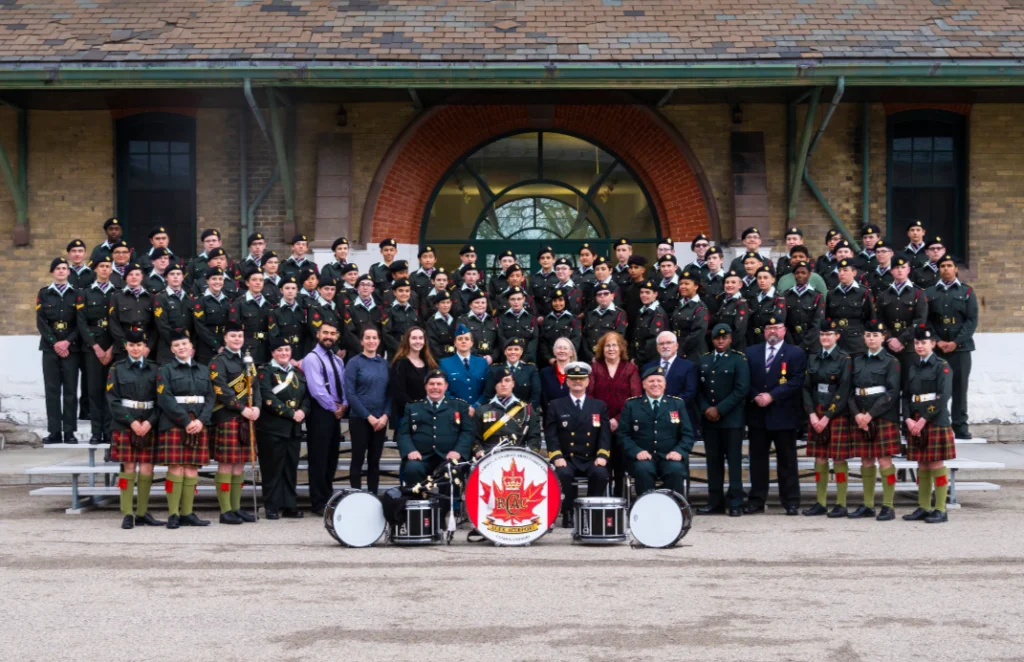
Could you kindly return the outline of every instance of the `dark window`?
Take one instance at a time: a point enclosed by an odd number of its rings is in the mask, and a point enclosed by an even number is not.
[[[190,257],[194,254],[196,242],[195,227],[195,119],[171,113],[142,113],[117,120],[118,215],[125,227],[125,238],[136,250],[145,251],[149,249],[148,235],[153,227],[164,226],[169,233],[171,250],[178,256]]]
[[[965,117],[959,114],[941,111],[909,111],[890,115],[888,122],[888,198],[889,236],[900,246],[905,245],[904,229],[909,222],[916,219],[924,221],[928,234],[942,237],[950,253],[961,259],[967,259],[966,177],[967,162]]]

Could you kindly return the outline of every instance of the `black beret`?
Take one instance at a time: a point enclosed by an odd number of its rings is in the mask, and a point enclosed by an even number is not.
[[[405,278],[395,280],[392,284],[392,290],[394,290],[403,287],[411,287],[411,283],[410,283],[409,279]]]
[[[103,229],[105,230],[109,227],[113,225],[121,226],[120,222],[116,217],[111,217],[106,220],[103,224]]]
[[[318,278],[317,289],[327,286],[332,287],[337,287],[337,280],[333,278],[327,277],[323,277],[319,279]]]
[[[148,239],[153,239],[156,235],[161,234],[167,234],[167,230],[163,226],[159,226],[154,228],[149,232]]]
[[[805,236],[803,232],[799,227],[793,226],[788,229],[785,236],[796,235],[801,237]]]
[[[225,333],[232,332],[244,332],[244,327],[240,322],[233,320],[229,319],[226,323],[224,329]]]
[[[728,324],[720,323],[715,325],[711,332],[711,337],[713,338],[732,334],[732,329]]]
[[[341,268],[340,274],[344,275],[351,272],[358,272],[358,267],[355,263],[349,262]]]
[[[647,280],[640,283],[640,290],[645,289],[657,292],[657,288],[653,280]]]
[[[937,235],[931,235],[924,239],[925,248],[929,248],[933,245],[940,245],[944,246],[945,244],[941,237]]]
[[[875,251],[886,249],[891,251],[895,249],[887,242],[883,240],[879,240],[876,244],[874,248]]]
[[[449,273],[447,269],[443,267],[437,267],[434,272],[433,277],[435,277],[439,274],[441,274],[448,275]]]
[[[614,294],[615,290],[607,283],[600,283],[595,286],[593,291],[595,295],[604,292],[606,292]]]
[[[838,262],[837,269],[847,268],[856,269],[856,266],[852,260],[844,259]]]
[[[679,274],[679,280],[688,280],[698,285],[702,280],[699,272],[685,271]]]
[[[935,340],[935,334],[929,326],[925,324],[921,324],[914,328],[914,340],[929,340],[927,339]]]
[[[499,260],[506,257],[515,258],[515,253],[511,250],[504,250],[495,257]]]
[[[742,279],[744,276],[735,270],[729,270],[726,274],[723,280],[732,277]]]
[[[388,267],[390,273],[395,273],[401,271],[407,271],[409,268],[407,260],[396,260]]]
[[[741,239],[745,239],[748,235],[752,234],[756,234],[760,235],[760,230],[756,227],[751,226],[743,230],[741,234]]]
[[[395,239],[391,238],[386,238],[379,242],[378,247],[380,248],[389,247],[397,247],[397,243]]]
[[[486,299],[487,297],[486,293],[482,289],[478,289],[470,294],[468,301],[471,303],[481,298]]]
[[[911,228],[918,227],[924,229],[924,226],[921,220],[915,220],[908,223],[907,228],[908,232]]]
[[[656,364],[647,368],[643,373],[642,380],[646,380],[648,377],[655,376],[665,377],[665,370],[661,366]]]
[[[434,253],[434,248],[430,245],[425,245],[418,253],[418,257],[422,257],[425,253]]]
[[[676,257],[672,254],[667,254],[656,260],[659,265],[664,262],[669,262],[673,264],[678,264]]]
[[[246,282],[254,275],[264,275],[264,270],[260,267],[255,265],[250,268],[246,269],[244,276]]]
[[[504,273],[506,277],[510,276],[513,272],[522,272],[521,266],[517,263],[512,265],[511,265],[506,269]]]
[[[145,332],[141,329],[135,328],[130,328],[125,331],[125,341],[132,343],[144,343],[147,339]]]
[[[825,241],[827,242],[840,234],[836,229],[831,229],[826,232]]]
[[[772,274],[772,273],[771,269],[767,266],[761,266],[755,271],[755,275],[757,275],[762,273],[766,273],[770,275]]]
[[[278,255],[275,251],[269,250],[271,251],[265,251],[262,255],[262,262],[265,263],[271,259],[279,259]]]
[[[513,295],[521,295],[526,296],[526,290],[519,286],[514,286],[509,288],[508,289],[508,296],[510,297]]]
[[[868,224],[861,229],[861,236],[874,235],[881,234],[881,231],[878,225],[872,224]]]
[[[746,252],[743,257],[743,261],[746,261],[748,259],[755,259],[763,263],[763,258],[759,253],[755,252]]]
[[[571,262],[567,258],[563,257],[555,260],[554,266],[572,266]]]
[[[610,265],[611,264],[607,257],[603,256],[597,256],[594,261],[594,266],[601,265]]]
[[[948,253],[938,260],[937,265],[941,265],[945,263],[949,263],[955,266],[956,262],[954,258]]]
[[[447,290],[443,290],[436,293],[432,296],[432,301],[436,303],[442,301],[451,300],[451,295]]]
[[[59,257],[52,260],[50,264],[50,272],[52,273],[56,268],[62,264],[64,265],[68,265],[68,261],[63,257]]]
[[[786,313],[785,308],[772,316],[766,321],[766,326],[770,325],[785,324],[786,318]]]
[[[843,239],[835,245],[834,250],[836,251],[841,248],[849,248],[852,252],[853,248],[849,241]]]
[[[368,273],[364,273],[359,275],[356,280],[356,286],[360,285],[363,281],[371,283],[371,285],[375,285],[373,279]]]
[[[258,232],[254,232],[249,235],[247,239],[247,245],[250,246],[255,242],[261,240],[265,241],[265,237],[262,233]]]
[[[721,255],[722,253],[721,249],[715,246],[711,246],[705,254],[705,260],[712,255],[718,254]]]
[[[221,235],[218,229],[205,229],[201,234],[201,241],[205,241],[205,239],[212,236],[215,237],[220,238]]]
[[[893,259],[890,264],[890,268],[902,266],[911,266],[911,261],[905,257],[899,256]]]
[[[169,275],[173,271],[181,271],[184,275],[185,267],[179,262],[172,262],[165,270],[163,274],[165,276]]]
[[[841,331],[838,326],[837,322],[829,318],[824,318],[819,324],[819,331],[824,332],[831,332],[840,333]]]
[[[705,234],[701,233],[695,236],[691,242],[691,250],[693,250],[696,244],[700,241],[705,241],[710,243],[710,240]]]
[[[791,264],[792,270],[794,271],[798,269],[802,268],[806,269],[810,271],[811,269],[810,265],[807,261],[803,260],[799,260]]]
[[[292,284],[299,285],[297,278],[293,275],[289,275],[281,278],[280,285],[279,283],[279,288],[283,288],[286,284]]]
[[[459,254],[464,255],[470,253],[475,253],[476,251],[475,247],[471,244],[464,244],[460,249]]]
[[[319,278],[319,275],[311,268],[307,267],[300,270],[299,278],[300,284],[304,284],[310,277],[315,277]]]
[[[208,279],[215,276],[224,276],[225,274],[224,270],[219,267],[211,267],[206,270],[204,277]]]
[[[227,257],[226,251],[222,247],[218,247],[211,250],[207,255],[207,260],[219,257]]]
[[[580,253],[585,250],[586,250],[592,253],[596,253],[596,252],[590,243],[583,243],[580,248],[579,247],[578,253]]]
[[[475,271],[479,272],[480,271],[475,262],[470,262],[472,263],[465,264],[462,269],[463,274],[469,271]]]
[[[518,347],[525,349],[526,345],[525,339],[518,337],[512,337],[507,340],[504,345],[503,350],[513,346]]]
[[[80,239],[75,239],[68,243],[66,247],[66,251],[69,252],[74,248],[85,248],[84,242]]]
[[[158,259],[164,257],[170,257],[172,253],[165,248],[155,248],[150,252],[149,257],[153,260]]]
[[[130,251],[131,249],[125,240],[120,240],[116,242],[111,246],[111,252],[119,248],[125,248]]]
[[[331,246],[332,251],[338,247],[344,245],[349,245],[349,241],[344,237],[340,237],[335,239]]]
[[[269,343],[269,349],[272,351],[276,350],[282,347],[291,346],[285,336],[271,336]]]
[[[647,265],[647,257],[640,255],[633,255],[628,258],[627,264],[630,266],[640,266],[642,267]]]
[[[617,240],[616,241],[614,245],[617,246],[623,246],[621,245],[631,246],[631,242],[629,239],[625,238],[621,238]]]
[[[551,299],[561,298],[564,299],[565,297],[565,292],[561,289],[555,289],[552,294]]]
[[[447,376],[445,372],[439,368],[435,368],[428,371],[424,379],[424,384],[431,379],[439,378],[447,381]]]
[[[871,322],[865,325],[865,333],[886,333],[887,331],[884,323],[880,321],[876,320],[871,320]]]
[[[105,254],[101,254],[97,259],[92,262],[92,266],[94,267],[102,263],[112,263],[112,256]]]
[[[499,382],[506,378],[513,378],[514,376],[511,370],[507,366],[501,365],[496,367],[493,373],[496,382]]]
[[[658,240],[658,245],[665,245],[674,246],[674,242],[672,238],[670,237],[665,237],[665,238]]]
[[[185,330],[179,329],[172,329],[170,333],[170,340],[172,343],[176,341],[185,340],[191,340],[189,336]]]
[[[548,246],[544,246],[538,251],[537,255],[538,259],[542,256],[546,254],[552,254],[553,256],[553,251],[552,247]]]
[[[305,234],[295,234],[288,243],[292,245],[299,242],[307,242],[308,240]]]
[[[127,277],[132,271],[136,271],[143,272],[143,269],[141,265],[137,263],[129,263],[125,268],[124,276]]]

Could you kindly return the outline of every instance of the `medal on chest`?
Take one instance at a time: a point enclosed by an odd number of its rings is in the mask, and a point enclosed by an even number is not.
[[[456,411],[455,413],[454,411],[454,418],[456,425],[461,425],[460,412]]]
[[[593,427],[598,428],[599,428],[601,424],[600,419],[600,415],[598,414],[593,414],[592,417],[592,423]]]
[[[680,423],[680,419],[679,412],[677,411],[670,411],[670,419],[673,424],[678,424]]]
[[[779,380],[779,384],[783,384],[787,383],[787,377],[786,379],[787,371],[787,366],[786,362],[781,362],[781,375]]]

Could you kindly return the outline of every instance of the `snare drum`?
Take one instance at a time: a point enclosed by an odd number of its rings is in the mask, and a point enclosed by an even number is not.
[[[399,545],[427,545],[441,542],[440,522],[442,518],[440,502],[436,499],[427,500],[410,500],[406,501],[405,520],[401,524],[389,524],[389,539],[392,544]]]
[[[626,502],[625,498],[605,497],[582,497],[576,499],[574,506],[574,527],[573,540],[582,544],[613,544],[627,541],[626,524]]]
[[[630,531],[636,543],[644,547],[663,548],[675,545],[690,530],[692,522],[692,508],[683,495],[666,489],[648,491],[638,498],[629,513],[629,523]]]
[[[324,514],[324,524],[329,533],[340,543],[349,547],[367,547],[373,544],[383,535],[386,525],[382,504],[376,495],[359,490],[346,489],[335,493],[328,502]]]

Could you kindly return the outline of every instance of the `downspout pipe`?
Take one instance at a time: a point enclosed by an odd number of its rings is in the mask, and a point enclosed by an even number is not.
[[[788,218],[791,221],[795,219],[800,185],[805,169],[811,141],[813,124],[822,89],[819,87],[814,89],[811,93],[798,148],[789,191]]]
[[[15,223],[13,237],[14,245],[21,246],[30,244],[30,230],[27,209],[28,136],[27,119],[27,111],[23,108],[4,100],[0,100],[2,104],[10,107],[15,110],[17,118],[18,162],[18,172],[16,176],[11,165],[5,148],[0,143],[0,169],[15,207]]]
[[[807,156],[810,156],[827,127],[845,92],[845,76],[841,76],[837,82],[837,87],[831,102],[825,113],[825,115],[809,147]]]
[[[243,91],[251,111],[256,120],[259,127],[264,137],[271,146],[273,143],[264,120],[260,109],[256,101],[252,90],[251,79],[246,78],[243,83]]]
[[[870,106],[868,102],[862,103],[862,119],[861,126],[862,134],[861,138],[862,148],[862,227],[870,224],[870,193],[869,189],[870,181],[870,171],[869,167],[870,151],[870,131],[869,126]]]
[[[248,252],[247,237],[252,231],[248,210],[248,114],[243,108],[239,113],[239,160],[240,182],[239,186],[240,202],[240,255],[244,257]]]

